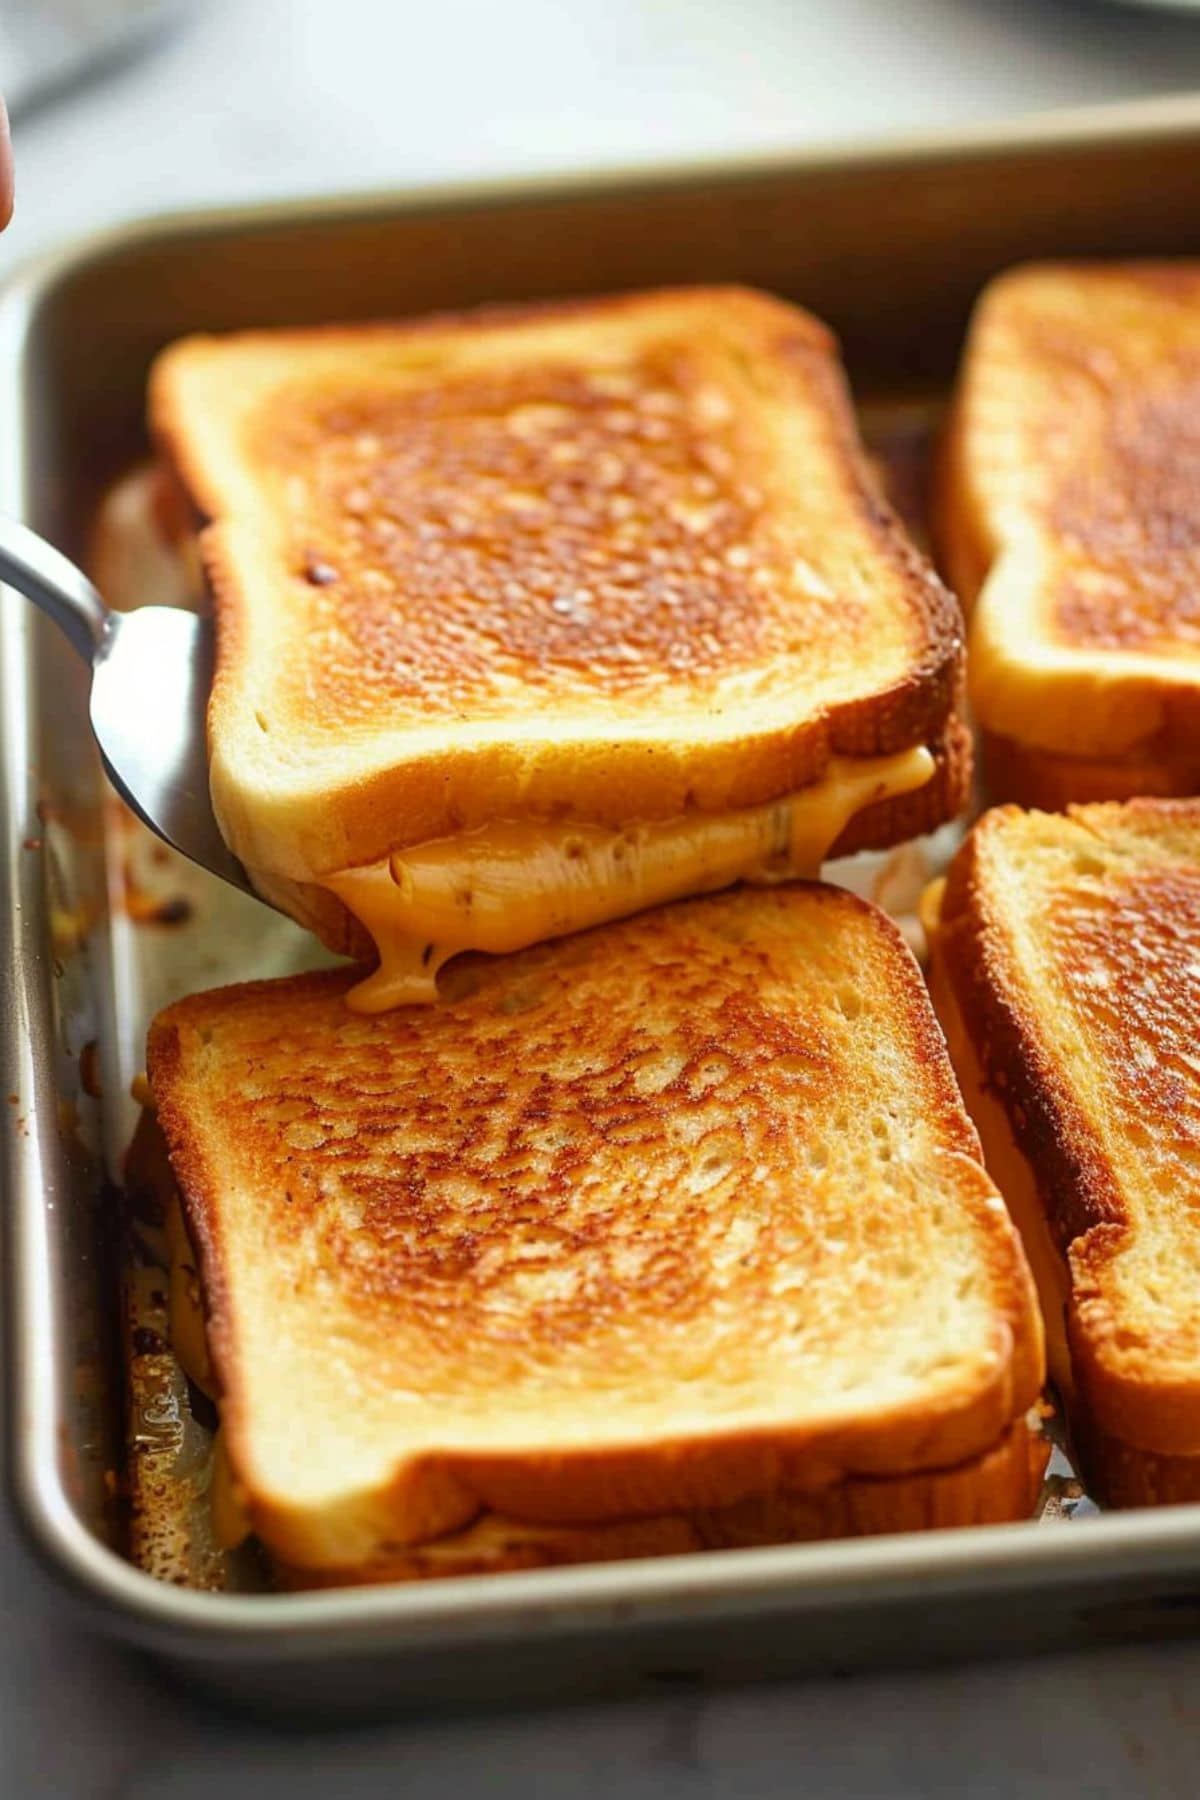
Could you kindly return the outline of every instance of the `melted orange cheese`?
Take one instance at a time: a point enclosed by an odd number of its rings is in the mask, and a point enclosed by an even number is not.
[[[323,882],[371,934],[380,964],[348,997],[353,1009],[369,1013],[436,999],[436,973],[447,960],[466,949],[505,953],[684,897],[720,889],[740,880],[768,883],[815,874],[848,822],[867,806],[925,785],[935,765],[928,749],[917,748],[883,758],[834,758],[821,781],[773,802],[722,813],[700,813],[616,830],[587,823],[506,822],[398,851],[382,862],[323,877]]]

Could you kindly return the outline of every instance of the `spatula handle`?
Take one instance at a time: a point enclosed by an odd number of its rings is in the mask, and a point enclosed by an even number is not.
[[[0,514],[0,580],[17,589],[44,612],[58,625],[84,660],[91,666],[106,635],[109,613],[94,585],[68,558],[24,524]]]

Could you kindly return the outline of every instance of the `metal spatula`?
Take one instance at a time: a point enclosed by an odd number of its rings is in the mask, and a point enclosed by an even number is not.
[[[213,815],[209,787],[205,713],[214,661],[210,621],[178,607],[148,606],[126,613],[110,611],[89,579],[61,553],[21,523],[0,517],[0,580],[17,589],[53,619],[91,668],[90,721],[107,773],[124,800],[159,838],[237,888],[253,892],[243,867],[226,846]]]

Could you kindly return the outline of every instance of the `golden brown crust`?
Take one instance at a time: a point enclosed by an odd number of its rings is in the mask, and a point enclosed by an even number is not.
[[[691,1514],[620,1520],[600,1525],[531,1527],[488,1514],[458,1533],[426,1545],[392,1552],[364,1565],[316,1571],[275,1561],[271,1567],[281,1587],[296,1589],[433,1579],[679,1554],[1019,1521],[1031,1517],[1048,1458],[1049,1443],[1019,1420],[986,1453],[954,1467],[895,1477],[855,1476],[815,1494],[762,1494],[738,1505]]]
[[[1085,1412],[1072,1422],[1072,1449],[1091,1492],[1102,1504],[1117,1508],[1193,1503],[1200,1501],[1200,1455],[1171,1455],[1140,1449],[1100,1429]]]
[[[408,325],[190,341],[166,353],[151,384],[157,441],[211,525],[202,539],[220,638],[211,720],[218,806],[244,861],[295,879],[377,859],[391,849],[508,816],[573,816],[607,824],[762,802],[816,780],[831,754],[881,755],[943,737],[963,668],[959,611],[873,489],[830,334],[802,311],[743,289],[693,289],[584,303],[487,312]],[[284,612],[308,652],[255,677],[255,705],[266,722],[253,754],[270,757],[273,734],[319,761],[321,744],[400,722],[414,730],[552,711],[565,717],[563,740],[542,745],[454,733],[336,780],[321,822],[304,823],[299,857],[253,855],[253,802],[221,755],[235,730],[246,738],[252,615],[262,606]],[[207,416],[229,406],[243,365],[263,390],[241,427],[247,475],[209,443]],[[278,541],[246,543],[247,483]],[[695,729],[694,710],[724,714],[723,731]],[[664,698],[681,709],[676,736],[661,731]]]
[[[1064,756],[1022,745],[1015,740],[985,731],[981,735],[980,749],[985,794],[988,804],[1011,802],[1030,809],[1060,811],[1073,804],[1126,800],[1137,797],[1186,797],[1200,793],[1200,753],[1177,755],[1163,752],[1108,760]]]
[[[940,741],[931,745],[936,766],[929,783],[900,796],[875,803],[859,812],[843,831],[829,852],[831,859],[861,851],[886,848],[929,833],[964,811],[970,796],[973,761],[971,732],[963,720],[952,716]]]
[[[261,1414],[276,1398],[260,1372],[299,1303],[306,1341],[338,1348],[312,1370],[297,1339],[281,1381],[354,1383],[364,1435],[388,1442],[392,1384],[419,1367],[422,1393],[450,1396],[395,1459],[393,1476],[373,1497],[370,1528],[399,1543],[444,1534],[486,1509],[559,1523],[735,1505],[757,1493],[816,1491],[846,1476],[944,1466],[981,1453],[1035,1397],[1042,1379],[1041,1338],[1028,1273],[979,1157],[916,966],[888,920],[841,890],[801,885],[685,904],[504,959],[466,958],[449,973],[445,1003],[365,1020],[346,1012],[341,972],[196,996],[161,1015],[150,1032],[148,1069],[201,1260],[230,1458],[250,1488],[254,1527],[278,1555],[317,1567],[330,1559],[272,1470],[256,1479]],[[931,1345],[924,1325],[910,1352],[898,1352],[896,1319],[911,1288],[940,1287],[939,1258],[951,1244],[971,1274],[953,1347]],[[490,1394],[517,1420],[507,1446],[467,1423]],[[812,1381],[827,1364],[839,1367],[843,1404],[812,1406]],[[692,1379],[713,1392],[711,1420],[683,1424]],[[851,1337],[843,1331],[849,1283],[861,1300]],[[864,1400],[881,1378],[896,1384],[886,1405]],[[868,1227],[861,1204],[865,1184],[876,1192]]]
[[[962,846],[949,872],[938,930],[938,954],[989,1086],[1004,1106],[1019,1149],[1033,1168],[1051,1236],[1068,1263],[1071,1290],[1067,1326],[1081,1412],[1091,1431],[1166,1456],[1200,1452],[1200,1334],[1171,1298],[1191,1281],[1189,1202],[1200,1145],[1200,1086],[1191,1065],[1200,941],[1200,801],[1140,799],[1123,804],[1073,808],[1057,819],[1004,806],[986,814]],[[1033,871],[1047,844],[1060,856],[1040,883]],[[1039,945],[1036,960],[1016,939]],[[1117,1145],[1130,1157],[1119,1169]]]
[[[1087,765],[1132,762],[1151,769],[1161,758],[1194,760],[1200,712],[1200,441],[1195,424],[1200,396],[1200,263],[1037,265],[1010,271],[988,286],[976,309],[938,462],[933,528],[938,561],[970,615],[970,692],[978,720],[991,731]],[[1076,799],[1131,792],[1083,766]],[[1180,791],[1178,782],[1158,773],[1148,791]]]
[[[929,487],[928,533],[934,564],[959,601],[969,628],[971,615],[996,551],[983,522],[977,485],[967,480],[967,411],[965,395],[965,377],[972,339],[968,338],[959,377],[932,454],[932,474]]]
[[[980,302],[949,430],[945,474],[955,490],[938,509],[938,541],[969,605],[998,544],[989,495],[955,483],[954,472],[992,445],[989,382],[1018,382],[1027,409],[1016,426],[1029,467],[1022,527],[1044,533],[1059,557],[1048,636],[1062,646],[1130,652],[1200,645],[1196,571],[1200,547],[1200,445],[1194,424],[1200,397],[1200,264],[1045,265],[1014,271],[992,284]]]
[[[1106,364],[1097,376],[1105,391],[1102,434],[1089,437],[1090,456],[1079,458],[1076,444],[1064,459],[1048,509],[1047,526],[1058,541],[1071,545],[1076,567],[1064,571],[1055,599],[1054,636],[1059,643],[1125,651],[1200,645],[1200,615],[1196,585],[1200,475],[1195,419],[1200,396],[1200,269],[1129,268],[1089,275],[1089,288],[1115,281],[1133,285],[1137,310],[1131,331],[1120,318],[1097,345],[1055,322],[1033,332],[1031,347],[1046,375],[1057,365],[1075,375],[1082,360]],[[1046,429],[1046,442],[1064,424],[1061,416]]]

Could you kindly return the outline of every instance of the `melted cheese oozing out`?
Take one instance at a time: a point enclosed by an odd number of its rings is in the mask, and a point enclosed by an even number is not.
[[[925,786],[935,769],[931,752],[920,747],[882,758],[833,758],[821,781],[773,802],[723,813],[696,814],[616,830],[591,824],[501,823],[394,852],[381,862],[321,878],[374,939],[380,960],[377,969],[347,996],[352,1009],[368,1014],[435,1000],[437,970],[464,949],[505,953],[690,895],[718,890],[740,880],[767,883],[815,874],[848,822],[868,805]]]
[[[978,1131],[988,1172],[999,1190],[1020,1236],[1037,1289],[1044,1322],[1048,1370],[1065,1399],[1071,1399],[1074,1389],[1066,1322],[1071,1284],[1066,1260],[1052,1237],[1040,1198],[1034,1168],[1018,1146],[1002,1102],[986,1084],[982,1067],[937,952],[936,922],[930,920],[933,953],[929,976],[931,993],[966,1107]]]

